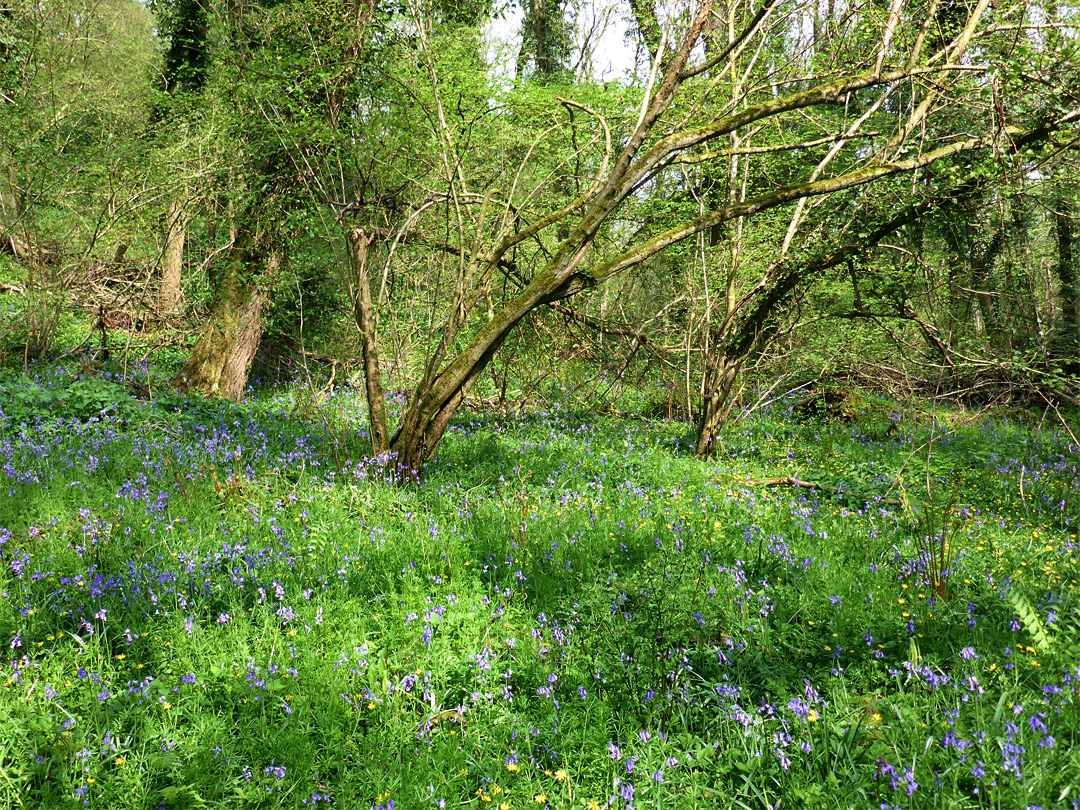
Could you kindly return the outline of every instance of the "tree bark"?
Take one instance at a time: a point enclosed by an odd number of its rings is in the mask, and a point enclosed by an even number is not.
[[[1080,376],[1080,314],[1078,310],[1080,294],[1077,261],[1078,256],[1075,246],[1075,233],[1071,216],[1074,209],[1063,195],[1059,195],[1053,213],[1057,244],[1057,273],[1060,286],[1061,316],[1061,329],[1060,338],[1053,342],[1056,353],[1065,360],[1065,372]]]
[[[160,312],[166,315],[175,313],[180,303],[183,257],[187,225],[183,203],[177,200],[170,205],[166,222],[165,244],[162,261],[162,281],[160,301]]]
[[[1055,227],[1058,251],[1057,270],[1060,286],[1062,321],[1065,333],[1080,343],[1080,319],[1078,311],[1078,302],[1077,271],[1074,247],[1074,232],[1070,212],[1071,208],[1065,199],[1059,197],[1054,213]]]
[[[702,398],[702,410],[698,420],[697,439],[695,447],[695,457],[705,457],[714,455],[719,444],[719,433],[729,417],[732,403],[730,396],[745,357],[732,356],[725,353],[718,356],[705,381],[705,393]]]
[[[177,389],[239,401],[245,395],[248,373],[263,333],[265,312],[269,302],[265,289],[282,264],[279,254],[265,255],[241,243],[233,246],[211,317],[204,326],[192,354],[171,382]]]
[[[358,228],[349,231],[346,236],[349,259],[356,285],[350,290],[351,294],[354,318],[360,334],[366,392],[369,416],[369,429],[373,455],[377,457],[386,455],[389,449],[387,417],[379,362],[376,314],[372,302],[370,287],[370,279],[367,269],[368,250],[373,238]]]

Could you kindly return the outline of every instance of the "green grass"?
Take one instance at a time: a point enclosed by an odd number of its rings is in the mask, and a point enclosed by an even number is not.
[[[291,391],[271,391],[240,407],[169,397],[74,421],[51,401],[48,420],[0,421],[0,806],[193,807],[567,807],[972,807],[1071,806],[1080,776],[1078,686],[1080,659],[1076,533],[1080,452],[1063,432],[957,413],[895,413],[872,401],[856,422],[805,422],[779,404],[728,429],[719,458],[703,463],[690,457],[691,431],[681,424],[555,411],[512,419],[463,412],[418,487],[392,487],[361,457],[363,400],[347,390],[322,404]],[[69,376],[43,371],[40,391],[73,391]],[[786,475],[822,485],[817,491],[762,483]]]

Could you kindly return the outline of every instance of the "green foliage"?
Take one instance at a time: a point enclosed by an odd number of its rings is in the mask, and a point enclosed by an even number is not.
[[[1006,597],[1010,605],[1014,610],[1033,641],[1040,652],[1049,652],[1052,646],[1051,637],[1047,630],[1044,622],[1038,615],[1021,590],[1011,586],[1006,593]]]
[[[399,488],[358,451],[363,401],[347,389],[329,396],[279,388],[240,405],[162,393],[127,432],[117,418],[27,424],[0,439],[8,497],[0,502],[0,635],[15,654],[0,672],[0,791],[7,803],[140,807],[156,804],[305,807],[316,793],[338,806],[473,804],[576,807],[633,789],[637,805],[682,807],[759,802],[836,806],[904,803],[909,787],[944,807],[968,807],[972,789],[1003,805],[1052,801],[1080,775],[1075,758],[1077,707],[1072,680],[1077,629],[1075,526],[1062,523],[1056,506],[1062,479],[1077,482],[1068,436],[1005,420],[942,412],[895,415],[892,435],[871,437],[851,422],[797,418],[787,401],[766,406],[728,432],[720,459],[703,463],[688,457],[683,425],[559,409],[520,415],[462,414],[419,485]],[[910,564],[920,549],[908,515],[889,488],[930,434],[935,435],[933,481],[972,513],[950,529],[949,595],[943,600]],[[37,397],[83,383],[42,371]],[[760,484],[783,475],[822,482],[817,492]],[[1027,749],[1016,778],[1008,744]]]
[[[31,424],[41,420],[68,419],[83,421],[113,417],[127,418],[137,409],[128,386],[97,377],[80,378],[74,377],[62,382],[43,383],[25,375],[0,385],[0,411],[8,427]]]

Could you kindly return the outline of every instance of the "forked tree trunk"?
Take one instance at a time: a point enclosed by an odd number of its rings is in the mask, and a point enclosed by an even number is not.
[[[707,457],[715,454],[719,443],[720,431],[728,420],[732,404],[730,396],[745,358],[723,354],[716,358],[715,364],[707,376],[705,390],[702,399],[702,408],[698,423],[698,433],[695,451],[696,457]]]
[[[940,199],[932,197],[911,206],[874,228],[871,212],[864,212],[862,226],[851,230],[857,234],[865,227],[870,235],[857,237],[847,245],[826,245],[809,263],[789,258],[772,266],[755,294],[744,297],[741,307],[730,303],[727,319],[717,327],[717,337],[710,342],[709,370],[704,381],[695,453],[699,458],[714,455],[719,445],[719,434],[729,419],[732,406],[731,395],[740,372],[753,352],[760,352],[777,333],[776,320],[796,289],[831,269],[854,261],[856,257],[936,207]]]
[[[246,390],[248,374],[263,332],[265,313],[270,299],[264,290],[280,266],[281,259],[277,255],[252,257],[244,247],[238,245],[232,249],[228,266],[211,316],[206,324],[190,357],[171,383],[180,390],[237,400],[241,400]]]
[[[174,201],[169,208],[166,225],[165,244],[162,262],[162,280],[160,306],[162,314],[172,314],[177,310],[181,293],[182,267],[187,224],[183,204],[179,201]]]
[[[367,268],[368,250],[373,238],[360,229],[352,229],[347,234],[347,245],[350,264],[356,284],[350,289],[354,318],[360,333],[366,392],[369,415],[369,427],[373,456],[385,456],[389,449],[387,420],[377,345],[377,324],[370,289],[370,279]]]

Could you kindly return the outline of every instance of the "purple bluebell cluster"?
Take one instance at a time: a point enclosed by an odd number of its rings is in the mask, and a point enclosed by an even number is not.
[[[138,418],[0,426],[0,631],[0,730],[15,740],[0,767],[20,780],[19,796],[49,805],[111,805],[145,772],[154,802],[168,807],[201,801],[347,807],[534,805],[678,806],[698,790],[745,800],[760,783],[792,805],[836,769],[881,805],[919,805],[943,794],[962,802],[1008,805],[1023,794],[1050,805],[1075,773],[1080,671],[1065,651],[1075,602],[1073,521],[1078,455],[1060,436],[1044,435],[1025,444],[1000,427],[980,470],[1014,482],[1023,470],[1030,497],[1015,512],[1012,491],[968,498],[948,566],[949,598],[932,590],[905,512],[894,502],[889,458],[902,460],[918,444],[912,430],[898,443],[879,442],[828,492],[761,487],[762,470],[816,463],[815,481],[842,474],[770,415],[734,426],[728,457],[707,465],[684,457],[680,426],[582,419],[560,407],[510,422],[472,413],[455,424],[419,486],[394,488],[378,462],[345,457],[325,426],[250,408],[182,412]],[[854,429],[835,442],[864,454],[871,439]],[[363,414],[355,398],[335,393],[341,413]],[[956,462],[942,480],[960,486],[969,468]],[[962,458],[959,438],[940,449]]]

